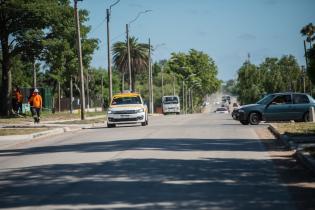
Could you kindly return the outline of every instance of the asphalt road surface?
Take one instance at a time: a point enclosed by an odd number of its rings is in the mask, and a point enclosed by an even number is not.
[[[183,210],[226,209],[230,210],[239,209],[278,209],[289,210],[297,209],[295,201],[291,196],[287,186],[280,177],[270,156],[260,140],[256,130],[265,129],[267,125],[253,126],[244,126],[231,119],[230,115],[207,113],[206,114],[157,116],[150,118],[149,126],[121,126],[110,129],[103,127],[34,140],[0,148],[0,208],[15,209],[138,209],[176,209]]]

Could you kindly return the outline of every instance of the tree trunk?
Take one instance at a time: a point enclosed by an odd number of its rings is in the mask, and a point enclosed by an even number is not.
[[[132,67],[131,71],[132,69],[131,73],[132,71],[131,77],[132,75],[132,92],[135,92],[136,76],[134,69]]]
[[[4,37],[1,41],[2,53],[2,80],[1,95],[0,110],[0,114],[3,116],[9,116],[11,113],[12,103],[11,99],[12,95],[12,81],[10,65],[10,55],[9,50],[8,37]]]

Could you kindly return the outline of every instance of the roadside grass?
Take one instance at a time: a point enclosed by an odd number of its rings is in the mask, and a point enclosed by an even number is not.
[[[72,114],[68,112],[57,112],[53,114],[53,113],[47,111],[43,111],[41,114],[41,122],[49,121],[68,120],[79,120],[80,118],[80,113],[74,113]],[[0,124],[21,124],[26,123],[33,122],[33,119],[30,112],[25,115],[21,115],[8,117],[0,117]],[[94,117],[104,115],[106,114],[103,112],[87,112],[86,115],[86,117]]]
[[[49,128],[45,128],[41,127],[42,128],[0,128],[0,136],[15,135],[25,135],[38,132],[49,130]]]
[[[304,123],[300,122],[302,123],[279,123],[275,124],[275,125],[280,133],[281,134],[286,134],[286,135],[294,137],[295,136],[315,136],[315,123]]]

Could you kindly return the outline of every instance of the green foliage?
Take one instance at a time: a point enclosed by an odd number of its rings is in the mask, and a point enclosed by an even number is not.
[[[256,66],[247,61],[241,67],[238,72],[238,77],[236,83],[235,90],[239,98],[239,101],[243,104],[253,103],[255,102],[264,95],[268,93],[281,92],[291,91],[298,92],[303,92],[303,76],[306,82],[307,80],[304,74],[300,68],[295,57],[291,55],[287,56],[283,56],[281,59],[275,58],[266,58],[265,61],[258,66]],[[308,88],[307,81],[306,83],[306,89]]]
[[[65,89],[65,85],[69,82],[70,76],[73,76],[75,84],[80,80],[74,75],[78,75],[78,65],[75,38],[75,30],[74,9],[70,5],[72,1],[66,0],[33,0],[29,1],[19,0],[7,0],[0,4],[0,25],[1,31],[0,35],[1,47],[1,75],[3,79],[3,84],[1,84],[1,96],[5,99],[1,101],[2,114],[8,114],[10,110],[11,92],[12,85],[31,86],[32,70],[33,64],[37,61],[46,66],[45,72],[38,72],[38,79],[42,86],[43,82],[47,85],[56,87],[57,81],[61,82],[62,89]],[[85,9],[79,11],[81,27],[82,49],[84,68],[88,69],[94,51],[98,45],[98,40],[94,39],[88,39],[87,35],[91,28],[85,25],[88,19],[88,13]]]
[[[172,53],[172,56],[168,63],[168,71],[171,73],[176,75],[177,82],[181,82],[185,80],[187,86],[194,89],[195,95],[194,93],[195,98],[194,101],[201,103],[202,99],[205,95],[213,93],[217,91],[220,87],[220,82],[217,78],[217,67],[215,63],[211,57],[203,52],[192,49],[186,54],[184,53]]]
[[[136,37],[131,37],[130,39],[129,37],[130,51],[130,59],[132,78],[132,90],[135,92],[137,75],[142,73],[146,71],[148,68],[148,55],[149,45],[144,43],[138,43],[138,39],[134,38]],[[121,74],[125,74],[125,78],[129,78],[128,65],[128,52],[126,42],[116,42],[113,46],[113,60],[114,64],[117,69]]]

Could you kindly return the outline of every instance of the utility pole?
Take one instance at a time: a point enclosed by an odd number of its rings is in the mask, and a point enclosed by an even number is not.
[[[131,69],[131,64],[130,49],[129,34],[129,27],[127,23],[126,26],[126,30],[127,46],[128,60],[128,64],[129,80],[129,91],[132,91],[132,84]]]
[[[36,63],[34,58],[33,65],[33,87],[34,89],[37,88],[37,82],[36,67]]]
[[[149,75],[149,79],[148,77],[149,81],[149,105],[150,109],[149,110],[151,114],[154,112],[153,91],[153,84],[152,73],[151,56],[151,46],[150,37],[149,39],[149,50],[148,61]]]
[[[80,74],[80,79],[81,83],[80,88],[80,96],[81,114],[81,120],[84,120],[85,118],[85,100],[84,81],[84,77],[83,66],[82,57],[81,44],[80,29],[79,16],[77,6],[77,1],[79,0],[74,0],[75,17],[76,23],[77,41],[77,45],[78,51],[77,49],[79,62]]]
[[[71,75],[70,80],[70,112],[72,115],[73,111],[73,79]]]
[[[185,94],[185,82],[183,79],[182,86],[182,108],[184,115],[185,113],[185,96],[184,98]]]
[[[164,95],[164,86],[163,75],[164,65],[162,65],[161,72],[161,76],[162,90],[162,98]]]
[[[58,112],[61,112],[61,92],[60,81],[58,81]]]
[[[174,96],[176,91],[175,90],[175,78],[176,80],[175,75],[173,72],[173,94]]]
[[[306,74],[305,69],[303,64],[301,67],[303,78],[303,92],[304,94],[306,90],[305,89],[305,78]]]
[[[103,89],[104,83],[103,81],[104,79],[102,74],[101,81],[101,99],[102,111],[104,108],[104,96],[103,98],[104,94],[104,87]]]
[[[109,27],[110,15],[110,10],[108,9],[106,9],[107,25],[107,52],[108,68],[109,92],[109,97],[108,99],[109,103],[111,102],[112,98],[112,76],[111,59],[110,42],[110,31]],[[103,98],[103,84],[102,86],[102,100]],[[102,82],[103,80],[103,75],[102,77]]]

